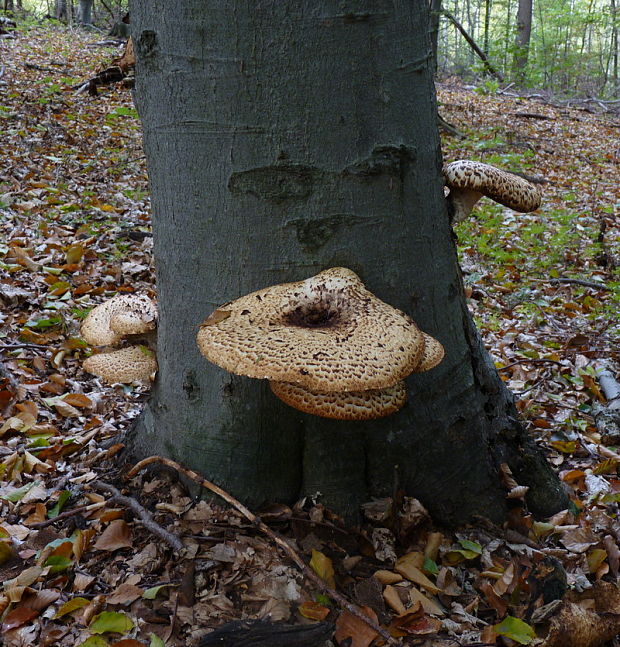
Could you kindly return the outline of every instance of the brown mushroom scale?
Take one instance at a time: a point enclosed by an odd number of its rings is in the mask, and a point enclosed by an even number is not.
[[[251,377],[298,384],[308,389],[323,392],[359,391],[385,388],[393,385],[416,369],[424,352],[424,336],[410,317],[380,300],[368,291],[355,273],[345,268],[331,268],[303,281],[279,285],[258,291],[222,306],[202,324],[197,339],[200,350],[209,360],[230,372]]]

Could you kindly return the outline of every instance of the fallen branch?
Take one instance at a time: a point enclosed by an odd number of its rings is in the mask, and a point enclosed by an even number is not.
[[[273,541],[297,566],[307,579],[311,580],[323,593],[334,600],[343,608],[363,622],[380,635],[390,645],[400,645],[401,643],[390,636],[388,632],[363,613],[342,595],[328,586],[315,572],[311,570],[284,538],[275,532],[245,506],[231,495],[221,488],[193,471],[188,469],[169,459],[157,456],[151,456],[139,462],[127,473],[126,478],[130,479],[147,466],[154,463],[160,463],[174,469],[222,498],[239,512],[256,527]]]
[[[40,349],[49,350],[49,347],[44,345],[32,343],[17,343],[13,344],[4,344],[0,345],[0,350],[30,349]]]
[[[437,117],[439,128],[461,139],[465,139],[467,137],[461,132],[454,126],[448,122],[438,113]]]
[[[519,117],[535,119],[544,120],[554,120],[555,117],[537,113],[523,112],[517,112],[513,115]]]
[[[616,409],[620,409],[620,385],[617,381],[613,373],[605,366],[597,366],[597,376],[602,390],[608,403],[609,408]]]
[[[553,278],[545,280],[551,283],[568,284],[573,284],[582,286],[602,290],[607,291],[611,289],[604,284],[592,281],[588,281],[579,279],[571,278]]]
[[[180,538],[164,529],[155,522],[151,514],[136,500],[121,494],[119,490],[112,485],[99,481],[94,481],[89,484],[93,489],[113,494],[110,500],[130,509],[137,515],[145,528],[155,535],[159,537],[174,549],[175,551],[180,552],[184,547]]]
[[[616,379],[614,374],[603,364],[596,365],[597,373],[597,378],[604,396],[607,401],[606,405],[597,402],[592,409],[597,429],[601,437],[601,442],[605,445],[616,445],[620,440],[620,385]]]
[[[63,71],[31,63],[24,63],[24,68],[29,69],[46,72],[51,73],[60,73]]]

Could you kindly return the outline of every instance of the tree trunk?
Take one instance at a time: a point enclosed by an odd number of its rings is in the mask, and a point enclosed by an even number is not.
[[[436,75],[438,67],[438,48],[439,30],[442,7],[442,0],[430,0],[430,13],[429,30],[432,52],[433,71]]]
[[[78,19],[79,23],[83,26],[88,26],[92,25],[92,16],[93,0],[78,0]]]
[[[516,79],[521,82],[525,79],[526,70],[529,53],[530,40],[532,24],[533,4],[533,0],[519,0],[518,6],[516,26],[515,49],[513,72]]]
[[[56,19],[60,20],[65,23],[71,25],[73,21],[73,11],[72,0],[55,0],[55,15]]]
[[[230,0],[188,0],[180,5],[166,0],[134,0],[131,11],[137,58],[136,101],[142,120],[151,185],[159,309],[158,348],[159,374],[150,400],[129,441],[135,454],[165,454],[204,474],[254,507],[267,501],[293,501],[303,495],[321,494],[321,501],[351,517],[363,500],[392,494],[395,486],[422,500],[439,522],[461,524],[479,514],[500,522],[507,510],[497,465],[507,461],[520,483],[531,485],[531,504],[539,513],[551,513],[567,503],[555,477],[517,422],[515,409],[477,335],[465,303],[454,244],[444,204],[426,2],[374,0],[307,2],[265,0],[259,4]],[[446,359],[431,372],[409,378],[409,405],[383,420],[356,423],[329,420],[300,413],[273,397],[266,382],[232,375],[207,362],[198,352],[195,339],[199,324],[221,304],[268,285],[303,279],[334,265],[352,268],[382,300],[412,315],[422,329],[443,342]]]
[[[490,25],[491,8],[492,0],[485,0],[484,28],[483,45],[483,50],[486,56],[489,57],[489,47]]]
[[[450,20],[462,35],[474,53],[480,58],[484,65],[484,67],[487,71],[501,82],[504,81],[503,77],[491,64],[486,55],[475,42],[473,38],[456,18],[453,14],[446,10],[442,10],[442,14]]]

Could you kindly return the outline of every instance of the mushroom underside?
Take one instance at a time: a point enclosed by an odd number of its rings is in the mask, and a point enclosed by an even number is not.
[[[84,370],[100,377],[109,383],[120,383],[143,382],[148,381],[157,370],[157,364],[154,352],[143,346],[135,345],[120,349],[102,352],[91,356],[84,361],[83,366]]]
[[[344,392],[322,392],[314,391],[293,383],[270,381],[271,390],[276,396],[290,406],[306,413],[322,417],[344,420],[370,420],[384,417],[396,412],[403,407],[407,400],[407,393],[404,381],[400,381],[388,388],[371,390]]]

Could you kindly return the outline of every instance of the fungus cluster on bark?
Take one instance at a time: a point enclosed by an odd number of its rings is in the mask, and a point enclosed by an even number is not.
[[[495,201],[516,211],[524,213],[536,210],[541,204],[541,193],[537,186],[520,176],[480,162],[465,160],[457,160],[444,166],[443,171],[445,183],[450,190],[447,200],[452,223],[460,222],[469,216],[475,204],[484,196],[488,197]]]
[[[360,420],[384,417],[400,409],[407,400],[404,378],[412,373],[430,370],[443,359],[443,348],[439,342],[420,330],[409,316],[382,301],[369,291],[355,273],[345,268],[331,268],[303,281],[272,286],[255,292],[221,306],[201,324],[197,339],[199,349],[208,360],[232,373],[270,381],[272,392],[288,404],[310,414],[337,419]]]
[[[115,347],[126,339],[133,342],[138,335],[147,336],[142,340],[149,342],[151,333],[155,330],[157,318],[157,309],[152,300],[145,295],[124,294],[117,295],[97,306],[88,314],[81,327],[81,334],[85,341],[94,346]],[[100,377],[110,383],[127,383],[150,380],[158,368],[154,352],[143,344],[132,343],[124,348],[108,350],[95,354],[85,360],[83,366],[84,370]]]

